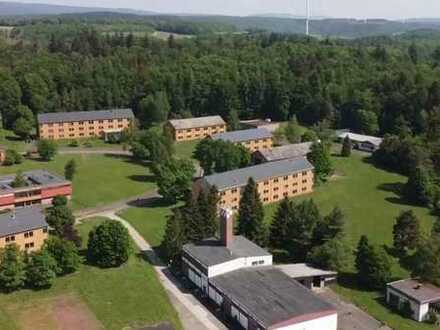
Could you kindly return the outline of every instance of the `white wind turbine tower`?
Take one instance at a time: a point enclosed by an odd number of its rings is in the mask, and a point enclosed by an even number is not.
[[[310,15],[310,5],[309,1],[311,0],[306,0],[306,35],[309,36],[309,31]]]

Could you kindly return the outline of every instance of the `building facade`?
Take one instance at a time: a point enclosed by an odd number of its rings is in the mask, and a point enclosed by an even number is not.
[[[116,109],[114,110],[88,111],[74,112],[46,113],[38,115],[38,133],[40,139],[74,139],[96,137],[104,138],[110,134],[119,134],[124,130],[130,128],[135,118],[131,109]]]
[[[213,135],[210,137],[214,140],[220,140],[236,144],[240,144],[247,148],[250,152],[254,152],[260,150],[271,150],[273,146],[273,138],[272,133],[265,129],[258,128],[260,129],[251,129],[235,131],[227,132]]]
[[[202,139],[215,134],[222,133],[226,131],[226,124],[224,120],[219,116],[205,116],[207,117],[202,117],[183,119],[169,120],[166,125],[174,140],[178,142]]]
[[[241,196],[249,178],[253,178],[257,184],[260,197],[263,204],[267,204],[280,201],[286,197],[289,198],[311,193],[314,186],[314,170],[313,165],[304,158],[290,159],[266,163],[204,177],[195,182],[194,192],[196,193],[201,189],[208,189],[213,186],[217,188],[220,198],[219,207],[224,208],[229,208],[235,211],[238,210]]]
[[[189,280],[222,314],[226,320],[230,321],[230,327],[234,329],[238,328],[256,330],[270,329],[309,330],[337,330],[337,313],[333,306],[322,300],[302,285],[272,265],[272,255],[262,248],[241,236],[234,236],[232,212],[222,210],[220,218],[220,239],[212,238],[196,243],[190,243],[183,246],[182,257],[183,272]]]
[[[15,244],[22,250],[31,252],[40,250],[48,236],[48,225],[45,220],[45,216],[43,210],[38,207],[32,207],[28,208],[23,208],[0,214],[0,249],[10,244]]]
[[[72,187],[71,182],[44,170],[35,170],[22,173],[26,182],[26,186],[13,188],[12,183],[15,179],[15,175],[9,175],[0,177],[0,210],[13,209],[19,207],[23,207],[42,204],[51,204],[54,197],[59,196],[64,196],[70,200],[72,193]]]

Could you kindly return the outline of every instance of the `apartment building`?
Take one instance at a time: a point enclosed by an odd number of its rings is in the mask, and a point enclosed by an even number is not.
[[[226,124],[224,120],[219,116],[205,116],[207,117],[202,117],[183,119],[169,120],[166,125],[167,129],[171,132],[174,140],[179,142],[182,141],[186,141],[202,139],[217,133],[222,133],[226,131]]]
[[[242,236],[235,236],[232,213],[222,209],[220,213],[220,239],[214,238],[208,238],[199,242],[184,245],[182,251],[182,270],[186,277],[229,322],[228,327],[232,329],[269,330],[336,330],[338,321],[336,309],[297,281],[275,267],[272,262],[273,257],[269,252]]]
[[[195,182],[194,191],[196,192],[214,186],[218,189],[220,197],[219,207],[224,208],[229,208],[233,210],[238,210],[240,199],[245,186],[247,185],[249,178],[253,178],[257,184],[261,200],[265,204],[267,204],[279,201],[288,196],[288,198],[310,193],[313,191],[314,181],[313,165],[304,158],[290,159],[265,163],[249,167],[212,175],[204,177]]]
[[[107,138],[110,134],[120,135],[123,130],[129,128],[134,120],[134,116],[131,109],[117,109],[113,110],[88,111],[72,112],[46,113],[38,114],[38,133],[40,139],[75,139],[91,137],[96,137]]]
[[[43,210],[39,207],[30,207],[28,208],[23,208],[0,214],[0,248],[4,248],[7,244],[16,244],[21,249],[30,252],[40,250],[48,236],[48,225],[45,220],[45,216]]]
[[[15,180],[15,175],[0,176],[0,210],[12,209],[16,208],[41,204],[51,204],[54,197],[59,196],[64,196],[70,199],[72,192],[72,186],[70,182],[45,170],[35,170],[22,173],[27,186],[14,188],[11,183]]]
[[[221,140],[229,142],[236,144],[240,144],[246,147],[250,152],[254,152],[258,150],[268,150],[272,149],[273,144],[273,140],[272,133],[265,129],[258,128],[260,129],[251,129],[235,131],[227,132],[213,135],[210,137],[214,140]]]

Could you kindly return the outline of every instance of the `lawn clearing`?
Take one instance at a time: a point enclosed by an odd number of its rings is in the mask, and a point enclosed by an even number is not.
[[[182,158],[193,159],[193,153],[200,140],[196,140],[194,141],[176,142],[175,145],[175,149],[176,155],[178,158]]]
[[[77,173],[74,178],[73,183],[73,192],[72,205],[75,210],[99,206],[111,203],[123,199],[140,195],[155,188],[155,184],[148,167],[138,163],[132,162],[130,158],[125,157],[105,155],[89,155],[84,154],[80,155],[57,155],[54,160],[49,162],[44,162],[37,160],[27,160],[22,164],[9,167],[0,167],[0,175],[6,174],[15,173],[20,169],[24,171],[34,169],[46,169],[62,176],[64,175],[64,166],[70,159],[74,159],[77,164]]]
[[[0,294],[0,329],[41,329],[50,330],[61,329],[58,325],[62,322],[63,326],[67,319],[76,318],[75,322],[90,326],[79,326],[74,329],[93,330],[104,328],[110,330],[119,330],[125,328],[138,328],[168,322],[172,324],[178,329],[182,328],[176,312],[173,308],[151,265],[139,256],[132,256],[126,264],[118,268],[110,269],[101,269],[91,266],[83,265],[77,273],[57,279],[52,289],[39,291],[25,290],[10,294]],[[85,241],[90,229],[106,219],[100,218],[87,220],[77,227]],[[58,319],[62,314],[66,318]],[[64,327],[62,329],[73,329]]]

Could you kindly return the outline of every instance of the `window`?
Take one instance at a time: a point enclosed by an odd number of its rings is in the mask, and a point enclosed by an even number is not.
[[[26,232],[24,235],[25,238],[33,237],[33,232],[32,231],[30,232]]]
[[[297,194],[298,192],[298,190],[293,190],[293,194]]]
[[[302,171],[302,175],[305,176],[308,174],[305,170],[303,173]]]
[[[258,265],[258,261],[253,261],[252,264],[252,266],[257,266]]]
[[[279,189],[280,188],[276,187],[272,190],[274,191],[278,191]]]
[[[89,124],[93,124],[95,122],[91,120],[88,121]]]
[[[302,183],[307,183],[307,179],[303,180],[302,179]]]
[[[264,264],[264,260],[260,260],[258,263],[261,265],[262,264]]]
[[[264,194],[270,193],[269,192],[269,190],[264,190]]]
[[[80,120],[79,125],[83,125],[84,123],[85,122],[81,121]]]
[[[123,128],[123,125],[121,124],[117,126],[119,127],[117,128]]]
[[[275,196],[272,198],[277,199],[280,197],[278,195],[273,195]]]
[[[304,187],[303,186],[302,191],[306,191],[307,189],[308,188]]]
[[[284,179],[286,182],[288,180],[288,176],[284,176],[283,180]]]
[[[279,181],[279,179],[274,179],[273,181],[274,183],[278,183]]]
[[[265,185],[269,185],[269,181],[265,181],[264,184]]]
[[[226,193],[224,191],[220,193],[220,196],[225,196]]]
[[[118,122],[123,122],[123,119],[118,119]]]
[[[97,122],[101,124],[105,122],[103,120],[99,120],[99,121]]]
[[[284,195],[282,196],[287,197],[288,195],[288,193],[286,192],[282,194]]]
[[[294,178],[298,178],[298,174],[294,174],[293,177]]]
[[[34,246],[34,242],[30,242],[32,243],[26,243],[25,245],[25,249],[33,248]]]
[[[15,240],[15,236],[14,235],[6,237],[5,241],[8,243],[9,242],[14,242]]]
[[[231,193],[237,193],[237,189],[233,189],[232,188]]]
[[[269,197],[268,199],[267,197],[262,200],[265,202],[269,201]]]

